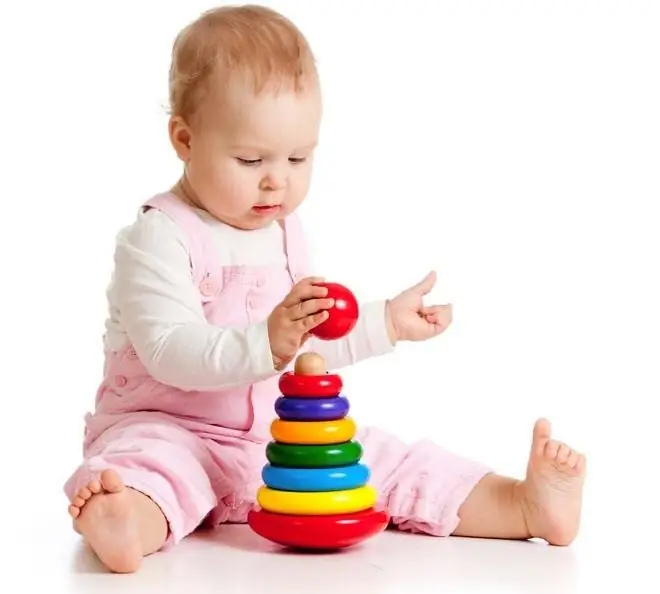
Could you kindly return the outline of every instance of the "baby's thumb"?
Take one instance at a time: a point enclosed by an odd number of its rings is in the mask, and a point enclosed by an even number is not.
[[[435,271],[431,271],[424,279],[412,287],[411,288],[412,292],[418,293],[422,295],[427,295],[433,288],[436,282],[437,275]]]

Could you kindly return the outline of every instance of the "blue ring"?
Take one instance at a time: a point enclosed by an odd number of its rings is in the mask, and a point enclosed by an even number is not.
[[[329,398],[295,398],[282,396],[277,399],[274,406],[276,412],[280,419],[292,421],[322,421],[342,419],[348,414],[350,406],[348,399],[340,395],[340,396]]]
[[[351,465],[329,468],[290,468],[273,466],[269,464],[265,465],[262,470],[262,479],[265,485],[275,490],[302,492],[320,492],[355,489],[366,485],[370,477],[370,471],[368,467],[360,462]]]

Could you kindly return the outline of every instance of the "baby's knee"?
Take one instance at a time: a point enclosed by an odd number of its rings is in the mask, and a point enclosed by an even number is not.
[[[474,487],[491,469],[468,458],[457,455],[428,440],[407,443],[384,432],[374,430],[366,436],[364,463],[370,467],[372,484],[379,491],[379,504],[385,507],[390,514],[392,523],[400,529],[440,536],[446,536],[452,533],[458,521],[457,511]]]

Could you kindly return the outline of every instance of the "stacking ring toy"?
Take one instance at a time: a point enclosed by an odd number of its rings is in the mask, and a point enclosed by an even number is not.
[[[386,529],[390,521],[389,511],[376,507],[379,491],[370,484],[371,471],[368,465],[362,462],[363,447],[356,437],[357,429],[354,420],[349,415],[350,403],[342,392],[341,376],[327,373],[327,364],[321,354],[311,351],[300,354],[296,359],[293,370],[280,375],[279,383],[280,393],[274,405],[275,415],[270,426],[271,441],[265,447],[267,463],[262,466],[261,484],[256,493],[256,504],[247,513],[247,523],[256,534],[276,544],[300,549],[333,551],[358,544]],[[337,318],[317,336],[327,341],[348,333],[357,320],[358,309],[344,310],[339,309],[333,315]],[[337,284],[333,290],[342,290]]]
[[[364,464],[355,464],[347,466],[328,468],[303,469],[276,467],[278,466],[266,465],[262,470],[262,479],[266,486],[271,489],[284,491],[307,492],[335,491],[355,489],[366,485],[370,477],[370,470]]]
[[[283,396],[303,398],[312,398],[333,397],[339,395],[343,387],[343,383],[341,377],[335,374],[311,375],[300,375],[289,371],[281,374],[278,385]]]
[[[299,444],[329,444],[345,442],[354,438],[356,434],[356,426],[351,416],[336,420],[311,422],[299,421],[287,421],[276,418],[271,424],[271,434],[274,440],[282,443]]]
[[[328,515],[358,512],[374,506],[377,501],[377,492],[373,486],[366,485],[354,489],[325,492],[299,492],[274,490],[262,485],[257,492],[257,502],[265,510],[275,513],[301,515]]]
[[[308,445],[290,444],[283,444],[272,441],[266,446],[266,456],[269,463],[275,466],[294,468],[314,468],[343,466],[357,463],[363,457],[363,449],[360,443],[356,441],[348,441],[343,443],[333,444]]]
[[[349,403],[348,399],[342,396],[331,398],[294,398],[282,396],[275,403],[275,411],[279,418],[285,420],[313,421],[334,420],[343,418],[349,413]]]
[[[308,516],[277,514],[262,509],[249,511],[247,521],[251,528],[261,537],[283,546],[304,549],[332,550],[350,547],[376,535],[387,528],[389,521],[389,514],[383,510],[369,509],[351,514],[340,515]]]

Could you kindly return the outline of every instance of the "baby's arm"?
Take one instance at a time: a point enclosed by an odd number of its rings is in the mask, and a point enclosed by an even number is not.
[[[134,225],[119,235],[115,254],[114,293],[121,316],[123,328],[141,360],[151,374],[161,382],[186,390],[211,390],[250,383],[276,374],[269,342],[266,319],[260,324],[222,328],[209,324],[204,315],[197,287],[192,282],[188,250],[185,239],[178,226],[165,215],[157,211],[149,211]]]

